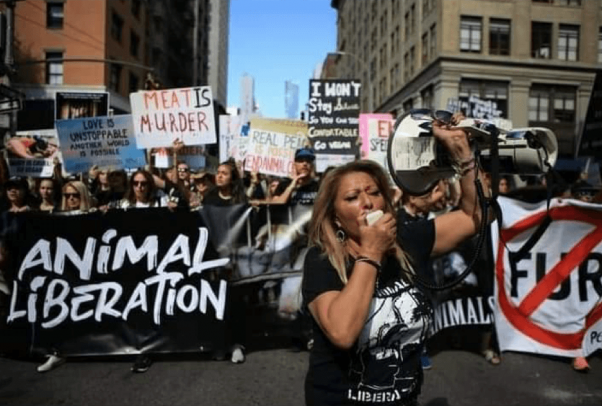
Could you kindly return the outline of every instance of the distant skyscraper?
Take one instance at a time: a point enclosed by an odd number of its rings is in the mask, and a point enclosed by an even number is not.
[[[291,81],[285,81],[285,105],[286,117],[290,119],[298,119],[299,109],[299,86]]]
[[[241,77],[240,84],[240,115],[247,117],[249,117],[255,112],[255,108],[254,85],[254,78],[246,73]]]
[[[212,89],[214,99],[225,108],[227,104],[227,88],[228,54],[229,18],[230,0],[210,0],[209,8],[210,12],[209,25],[209,51],[207,56],[208,62],[208,82]]]

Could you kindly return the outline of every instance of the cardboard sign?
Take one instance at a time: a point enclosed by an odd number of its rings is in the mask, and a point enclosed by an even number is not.
[[[360,137],[362,141],[361,148],[361,153],[362,159],[369,159],[379,163],[385,168],[387,167],[387,155],[388,141],[395,122],[391,114],[360,114]]]
[[[308,135],[317,154],[346,155],[358,155],[358,128],[359,122],[361,82],[356,80],[310,80],[308,111]]]
[[[9,138],[5,144],[7,152],[7,158],[9,170],[11,176],[28,176],[36,178],[41,177],[51,177],[54,169],[54,161],[57,157],[62,163],[62,157],[59,148],[59,141],[55,129],[44,129],[46,130],[25,131],[17,132],[15,137]]]
[[[247,153],[245,159],[245,170],[254,171],[270,175],[293,177],[293,172],[294,154],[297,149],[307,145],[307,123],[297,120],[289,120],[267,119],[258,118],[251,120],[251,126],[249,134],[249,143]]]
[[[136,148],[132,127],[132,118],[129,114],[120,116],[87,118],[71,120],[57,120],[56,127],[58,132],[66,171],[73,173],[84,172],[94,165],[101,167],[111,167],[115,169],[126,168],[136,168],[145,166],[145,152]]]
[[[143,91],[130,94],[130,100],[137,146],[141,148],[170,147],[177,138],[187,145],[196,145],[217,143],[211,87],[194,87],[148,91]]]

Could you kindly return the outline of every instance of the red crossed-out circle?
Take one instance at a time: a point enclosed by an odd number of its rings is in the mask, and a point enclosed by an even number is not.
[[[602,303],[598,305],[586,316],[584,329],[574,333],[560,333],[548,330],[536,324],[530,319],[531,315],[570,274],[602,240],[602,217],[599,211],[580,208],[573,206],[551,208],[549,214],[553,220],[568,220],[588,223],[594,225],[594,229],[579,241],[535,286],[523,299],[518,305],[514,305],[508,298],[504,282],[504,258],[505,242],[510,241],[517,235],[541,223],[545,217],[546,212],[542,212],[522,220],[508,229],[502,230],[498,246],[498,253],[496,265],[496,277],[499,291],[498,295],[500,308],[509,322],[518,330],[540,343],[563,350],[572,350],[581,348],[584,334],[587,329],[602,318]]]

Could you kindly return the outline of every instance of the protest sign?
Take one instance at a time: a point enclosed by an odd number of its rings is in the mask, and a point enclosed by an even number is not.
[[[145,166],[145,156],[144,151],[136,148],[132,128],[132,118],[129,114],[111,117],[99,117],[68,120],[56,120],[56,126],[59,136],[66,171],[73,173],[84,172],[94,165],[101,167],[111,167],[115,169],[128,168],[137,168]]]
[[[602,306],[600,302],[602,287],[600,283],[602,250],[602,205],[586,203],[571,199],[552,199],[549,204],[545,200],[537,204],[525,203],[499,196],[498,200],[503,213],[503,224],[500,232],[492,225],[493,244],[495,257],[496,297],[495,319],[501,351],[512,350],[568,357],[585,356],[602,347],[602,341],[597,338],[601,332]],[[549,215],[552,221],[528,252],[518,258],[516,254]]]
[[[170,147],[177,138],[187,145],[197,145],[213,143],[217,143],[211,87],[180,88],[150,91],[142,91],[130,94],[130,100],[137,144],[138,148]]]
[[[9,170],[11,176],[51,177],[53,172],[55,158],[62,162],[62,157],[58,145],[59,145],[56,129],[47,129],[45,130],[25,131],[17,132],[16,136],[9,138],[6,142],[7,158]]]
[[[219,127],[220,131],[219,150],[220,152],[219,161],[223,162],[233,157],[236,161],[240,161],[244,160],[248,149],[248,145],[250,125],[249,124],[244,116],[238,116],[220,115],[219,119],[220,123]]]
[[[252,171],[269,175],[293,177],[293,171],[294,155],[295,151],[308,143],[307,138],[307,123],[297,120],[282,120],[274,119],[252,118],[249,135],[249,143],[247,153],[245,157],[245,170]]]
[[[360,106],[360,96],[361,82],[356,80],[310,80],[308,111],[308,135],[317,154],[346,155],[358,155],[358,130]]]
[[[502,110],[498,109],[498,105],[497,102],[489,100],[483,100],[473,94],[468,98],[449,98],[447,102],[446,110],[452,112],[462,111],[466,117],[488,119],[498,118],[502,116]]]
[[[369,159],[379,163],[385,168],[388,166],[387,161],[387,156],[388,140],[394,125],[394,120],[392,114],[360,114],[360,136],[362,141],[361,148],[362,159]]]
[[[109,93],[105,92],[57,92],[55,98],[55,120],[107,116],[109,109]]]
[[[186,163],[192,170],[202,169],[206,167],[207,160],[205,155],[206,151],[204,146],[184,146],[177,152],[177,160]],[[173,154],[173,148],[157,148],[152,150],[151,154],[154,160],[154,166],[157,168],[168,168],[174,165]]]

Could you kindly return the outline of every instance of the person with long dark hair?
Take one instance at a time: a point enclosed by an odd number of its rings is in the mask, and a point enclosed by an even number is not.
[[[233,161],[225,161],[219,165],[215,177],[215,187],[208,192],[204,199],[204,205],[211,205],[226,206],[234,204],[238,204],[247,202],[247,198],[245,192],[243,183],[240,174]]]

